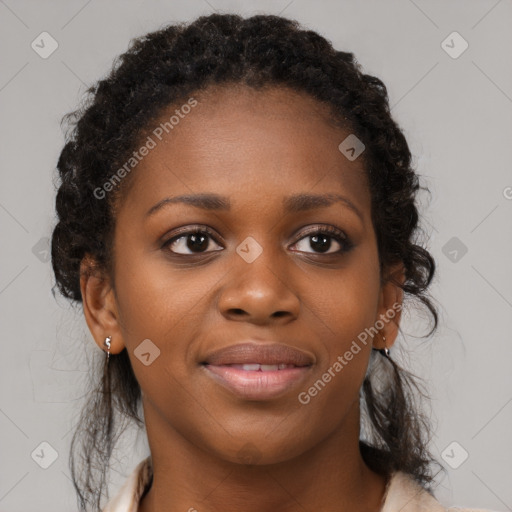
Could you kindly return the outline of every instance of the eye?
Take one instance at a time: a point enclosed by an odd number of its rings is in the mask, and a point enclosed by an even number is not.
[[[320,228],[316,227],[311,230],[302,238],[293,245],[298,246],[302,244],[302,248],[297,249],[300,252],[310,252],[306,249],[312,249],[318,254],[331,254],[347,252],[353,248],[353,244],[343,231],[330,226]],[[335,244],[333,247],[332,240],[335,240]]]
[[[169,250],[173,253],[185,255],[196,254],[221,250],[222,248],[211,251],[206,250],[210,247],[210,243],[214,237],[213,232],[205,227],[200,228],[195,228],[182,231],[179,235],[175,236],[164,242],[163,247]]]
[[[310,230],[293,246],[298,246],[298,252],[309,252],[308,249],[312,249],[315,254],[332,254],[348,252],[354,245],[342,230],[330,226],[320,228],[316,227]],[[215,252],[223,249],[215,240],[215,235],[212,230],[204,226],[185,229],[165,242],[162,247],[175,254],[187,255],[200,254],[211,252]],[[211,242],[215,243],[218,248],[211,250]],[[336,245],[331,244],[333,239]]]

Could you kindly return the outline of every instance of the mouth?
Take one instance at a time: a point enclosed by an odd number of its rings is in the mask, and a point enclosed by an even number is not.
[[[240,398],[256,401],[275,399],[284,395],[305,379],[312,366],[274,365],[255,364],[231,365],[214,365],[204,364],[207,374],[222,386]]]
[[[240,364],[220,365],[223,366],[227,366],[235,369],[247,371],[263,371],[261,372],[275,371],[293,368],[297,368],[299,367],[292,364],[279,363],[281,364],[270,364],[252,363],[247,364]]]
[[[278,344],[265,344],[243,343],[245,344],[234,345],[212,353],[201,364],[209,378],[238,397],[246,400],[261,401],[279,398],[292,390],[305,380],[315,362],[315,358],[310,354],[286,345]]]

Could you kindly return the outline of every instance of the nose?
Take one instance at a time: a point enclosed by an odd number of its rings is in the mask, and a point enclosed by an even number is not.
[[[283,267],[276,266],[276,258],[271,258],[270,255],[264,257],[265,251],[251,264],[244,261],[237,261],[236,265],[226,277],[227,281],[221,290],[218,306],[222,315],[226,318],[232,320],[250,322],[255,324],[286,323],[298,317],[300,306],[300,301],[289,281],[288,276],[290,272]],[[270,264],[270,258],[275,264]]]

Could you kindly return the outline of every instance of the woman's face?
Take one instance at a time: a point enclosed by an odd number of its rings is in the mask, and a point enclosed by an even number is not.
[[[376,238],[371,220],[370,196],[361,158],[349,160],[337,147],[349,134],[327,123],[323,106],[310,97],[283,88],[260,91],[242,88],[219,88],[193,97],[199,102],[160,138],[151,135],[156,144],[134,169],[133,182],[117,214],[115,237],[115,294],[109,292],[112,302],[110,322],[97,341],[112,334],[112,354],[126,348],[142,391],[146,426],[153,425],[155,437],[171,430],[208,453],[236,462],[248,457],[266,463],[283,461],[304,452],[347,425],[358,435],[359,392],[368,364],[372,342],[360,343],[361,335],[388,310],[397,297],[381,288]],[[303,358],[292,361],[281,353],[238,353],[215,359],[212,352],[244,343],[261,347],[276,344],[298,350]],[[263,364],[295,364],[284,369],[230,366],[265,357]],[[156,124],[167,121],[179,106],[166,111]],[[172,200],[187,195],[189,200]]]

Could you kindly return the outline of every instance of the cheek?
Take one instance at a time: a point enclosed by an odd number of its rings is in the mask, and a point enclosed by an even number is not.
[[[174,328],[183,328],[185,323],[183,317],[196,305],[200,302],[203,290],[192,283],[193,273],[184,271],[171,271],[171,267],[162,256],[153,252],[146,252],[142,249],[131,249],[129,243],[121,244],[117,252],[115,281],[120,313],[127,345],[132,345],[146,338],[154,338],[156,344],[165,342],[167,336],[173,336]]]
[[[315,315],[309,321],[324,329],[330,338],[340,341],[334,345],[341,350],[367,328],[374,324],[378,311],[380,284],[380,277],[377,257],[372,251],[361,249],[356,253],[347,258],[345,267],[334,272],[310,273],[303,283],[305,287],[303,294],[303,300],[308,309]]]
[[[204,279],[195,279],[193,273],[182,270],[171,272],[170,265],[161,258],[128,250],[118,252],[116,263],[116,290],[118,298],[120,322],[124,343],[128,352],[136,378],[145,395],[152,401],[164,399],[171,410],[180,410],[180,401],[187,393],[174,392],[169,395],[168,391],[182,388],[179,382],[187,382],[191,354],[190,347],[191,340],[198,338],[196,331],[200,326],[200,319],[204,317],[205,296],[214,283]],[[150,353],[145,362],[142,354]]]
[[[322,342],[316,350],[319,356],[317,372],[314,377],[298,398],[308,414],[303,428],[318,429],[316,418],[320,413],[322,420],[322,428],[326,433],[338,425],[359,399],[360,391],[366,372],[372,348],[372,338],[366,330],[373,325],[378,301],[374,277],[366,279],[347,275],[336,284],[332,284],[325,293],[319,293],[308,300],[312,308],[311,320],[317,328],[316,339]]]
[[[130,250],[127,243],[126,249],[117,251],[119,255],[116,260],[116,285],[123,338],[129,354],[135,374],[142,388],[159,385],[156,373],[170,370],[176,378],[186,380],[191,365],[195,364],[195,350],[199,341],[208,333],[208,312],[212,305],[212,292],[219,278],[218,272],[213,272],[206,267],[174,269],[163,256],[141,250]],[[143,365],[137,357],[139,347],[143,341],[149,339],[157,348],[158,358],[149,366]],[[161,375],[163,382],[170,379]]]
[[[315,325],[318,330],[315,337],[323,342],[318,352],[321,356],[318,379],[322,381],[316,387],[321,390],[316,398],[326,406],[330,400],[355,399],[365,375],[372,347],[371,331],[367,331],[375,324],[378,307],[380,280],[377,257],[370,251],[366,252],[360,251],[346,267],[328,278],[319,281],[317,276],[315,287],[309,285],[309,293],[304,295],[307,299],[307,307],[304,311],[311,310],[309,325]]]

